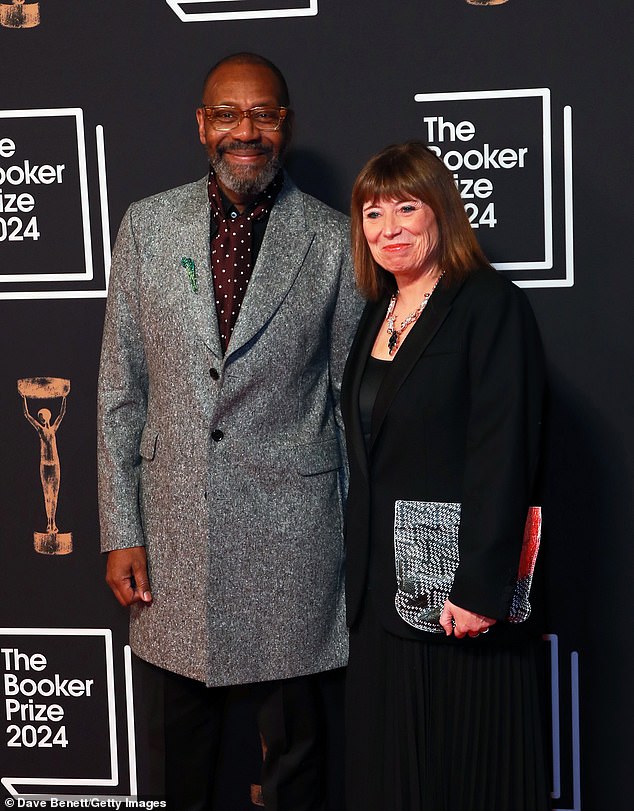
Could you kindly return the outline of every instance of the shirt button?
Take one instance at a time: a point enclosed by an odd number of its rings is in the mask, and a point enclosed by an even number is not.
[[[217,369],[212,367],[209,371],[211,377],[214,381],[218,380],[220,376],[218,371]]]
[[[222,440],[224,436],[224,435],[223,431],[219,429],[215,429],[211,434],[212,439],[216,442],[218,442]]]
[[[236,219],[238,215],[239,214],[235,211],[232,211],[230,214],[230,215],[232,219]]]

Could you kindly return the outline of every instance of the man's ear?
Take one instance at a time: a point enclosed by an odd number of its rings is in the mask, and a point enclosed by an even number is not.
[[[202,144],[206,145],[205,119],[204,111],[200,108],[196,108],[196,117],[198,129],[199,139]]]
[[[286,131],[287,141],[288,146],[292,140],[294,128],[295,118],[293,109],[289,109],[283,124]]]

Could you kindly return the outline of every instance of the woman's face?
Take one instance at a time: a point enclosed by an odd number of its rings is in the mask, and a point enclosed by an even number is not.
[[[406,198],[399,200],[381,200],[364,204],[362,212],[363,231],[372,255],[377,264],[397,277],[401,274],[417,277],[434,269],[436,263],[435,254],[439,236],[436,218],[431,208],[420,200],[413,198]]]

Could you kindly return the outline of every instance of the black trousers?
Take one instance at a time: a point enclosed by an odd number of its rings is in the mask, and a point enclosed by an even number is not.
[[[249,782],[261,783],[266,811],[343,811],[343,671],[339,670],[289,679],[234,687],[207,688],[203,683],[171,673],[134,657],[135,698],[138,735],[139,795],[166,798],[168,811],[237,811],[254,807],[249,798]],[[233,722],[244,728],[245,740],[239,754],[242,764],[226,756],[222,746],[232,734],[226,727]],[[245,760],[259,763],[261,750],[264,754],[260,774],[249,776]]]

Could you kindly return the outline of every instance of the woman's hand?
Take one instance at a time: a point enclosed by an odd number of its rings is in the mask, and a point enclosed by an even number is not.
[[[486,633],[492,625],[496,623],[495,619],[483,616],[461,608],[453,604],[447,599],[442,610],[439,621],[445,632],[448,636],[453,633],[456,638],[462,638],[467,635],[471,637],[476,637],[482,633]]]

